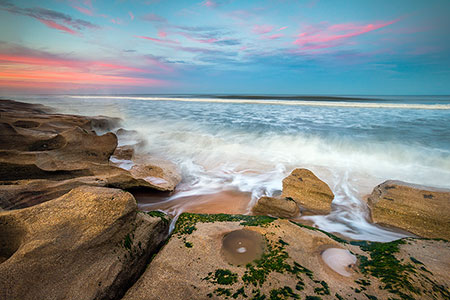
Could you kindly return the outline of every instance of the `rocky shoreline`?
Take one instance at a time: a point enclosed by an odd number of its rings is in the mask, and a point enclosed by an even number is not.
[[[297,168],[283,180],[283,191],[279,197],[261,197],[253,208],[254,216],[217,214],[213,215],[182,213],[176,222],[174,231],[169,235],[170,217],[160,212],[139,212],[135,198],[127,191],[138,189],[172,192],[181,180],[181,175],[174,164],[141,154],[138,145],[118,146],[118,137],[133,134],[120,127],[120,119],[105,117],[88,117],[58,114],[47,107],[0,99],[0,299],[329,299],[449,299],[450,240],[450,191],[413,185],[396,181],[388,181],[377,186],[367,200],[373,222],[405,229],[422,238],[408,238],[388,243],[374,243],[363,241],[347,241],[312,227],[302,225],[282,218],[294,218],[306,213],[329,214],[334,196],[330,188],[309,170]]]

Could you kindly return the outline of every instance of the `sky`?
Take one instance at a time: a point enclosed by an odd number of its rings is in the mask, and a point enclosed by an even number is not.
[[[129,0],[70,0],[10,1],[0,0],[0,93],[142,94],[273,94],[402,95],[417,94],[421,95],[450,94],[450,1],[381,0],[373,1],[349,0],[269,0],[265,1],[233,0]]]

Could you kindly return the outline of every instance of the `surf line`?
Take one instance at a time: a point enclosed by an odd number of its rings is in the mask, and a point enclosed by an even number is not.
[[[158,97],[112,96],[81,96],[71,95],[70,98],[87,99],[116,99],[133,100],[156,101],[171,101],[186,102],[209,103],[249,104],[285,105],[290,106],[310,106],[333,107],[362,108],[374,108],[405,109],[416,109],[439,110],[450,110],[450,104],[408,104],[386,103],[371,103],[331,102],[322,101],[324,102],[293,100],[262,100],[240,99],[227,99],[205,98],[184,98]]]

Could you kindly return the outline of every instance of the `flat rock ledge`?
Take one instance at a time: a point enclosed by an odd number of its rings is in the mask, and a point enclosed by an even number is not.
[[[117,189],[83,186],[75,189],[59,198],[29,208],[0,212],[0,299],[8,300],[23,299],[77,299],[119,299],[145,269],[151,257],[168,235],[169,221],[162,213],[138,213],[136,202],[131,194]]]
[[[41,105],[31,104],[7,100],[0,100],[0,209],[15,209],[29,207],[59,197],[76,187],[85,185],[126,189],[145,188],[171,192],[180,181],[181,177],[176,167],[168,162],[158,161],[145,155],[136,158],[132,168],[128,169],[109,161],[116,151],[118,140],[116,134],[109,132],[120,125],[120,119],[101,116],[97,117],[87,117],[53,113],[52,109]],[[128,150],[128,155],[134,150]],[[102,136],[96,133],[103,132]]]
[[[371,210],[371,215],[374,222],[386,225],[394,226],[408,231],[416,235],[427,238],[442,238],[450,241],[450,190],[421,186],[399,181],[395,181],[389,180],[375,187],[373,191],[368,197],[368,203]]]
[[[355,299],[448,299],[450,295],[449,289],[450,247],[447,241],[408,238],[388,243],[354,242],[349,243],[323,231],[286,220],[262,216],[188,214],[184,212],[177,221],[174,232],[168,242],[154,258],[145,272],[129,290],[122,299],[129,300],[154,299]],[[250,262],[230,263],[230,242],[237,242],[235,257],[245,254],[254,248],[263,250],[259,257]],[[331,253],[335,256],[327,257]]]

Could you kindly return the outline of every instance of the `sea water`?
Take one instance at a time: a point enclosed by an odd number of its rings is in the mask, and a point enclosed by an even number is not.
[[[64,113],[117,116],[123,118],[123,128],[137,131],[140,138],[146,141],[145,152],[174,162],[182,172],[183,180],[174,193],[159,200],[165,204],[141,203],[141,209],[163,208],[166,212],[176,215],[189,208],[189,203],[177,201],[184,198],[193,201],[200,199],[208,205],[208,196],[226,192],[237,192],[249,195],[243,213],[249,213],[252,206],[261,195],[278,195],[282,187],[282,179],[295,168],[308,168],[328,184],[335,195],[332,205],[332,212],[325,216],[306,216],[302,218],[329,232],[336,232],[351,238],[384,241],[394,240],[405,235],[369,223],[369,211],[363,198],[378,184],[390,179],[437,187],[450,188],[450,96],[402,96],[314,97],[302,96],[294,97],[268,96],[260,97],[246,96],[138,95],[105,95],[101,96],[75,95],[41,95],[37,96],[11,96],[12,99],[49,105]],[[227,197],[222,197],[221,201],[227,202]]]

